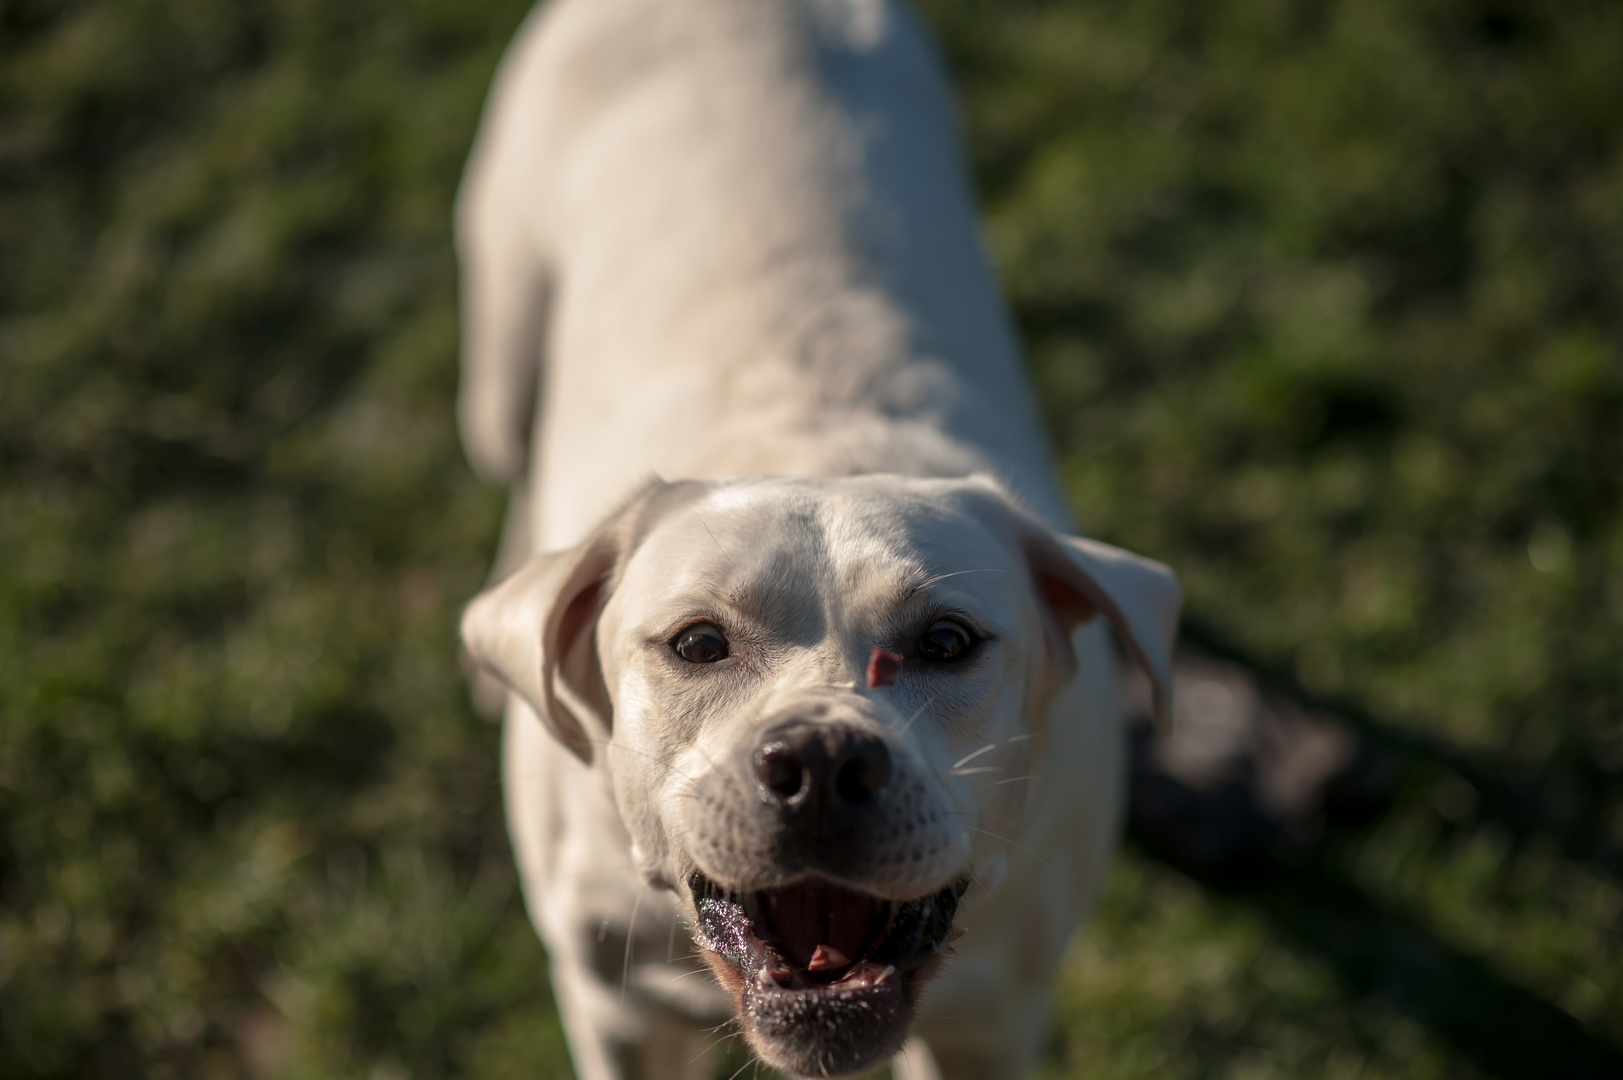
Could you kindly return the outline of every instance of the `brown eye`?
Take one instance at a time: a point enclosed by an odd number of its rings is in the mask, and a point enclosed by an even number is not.
[[[691,663],[700,664],[714,663],[724,659],[729,655],[728,643],[719,630],[711,624],[699,624],[683,630],[673,642],[674,651],[683,659]]]
[[[933,624],[919,639],[917,651],[921,659],[934,663],[944,663],[957,659],[966,653],[972,643],[969,632],[958,623],[946,619]]]

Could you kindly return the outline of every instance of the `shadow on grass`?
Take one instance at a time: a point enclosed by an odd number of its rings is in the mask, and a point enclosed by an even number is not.
[[[1382,901],[1346,872],[1335,839],[1369,834],[1398,809],[1389,783],[1382,807],[1366,805],[1355,819],[1326,813],[1331,835],[1270,861],[1254,857],[1205,862],[1190,857],[1195,850],[1153,821],[1134,819],[1129,838],[1142,852],[1186,874],[1212,893],[1253,910],[1296,949],[1328,965],[1351,996],[1379,1000],[1448,1043],[1483,1075],[1509,1079],[1551,1077],[1623,1077],[1623,1050],[1556,1005],[1497,973],[1489,964],[1444,941],[1416,919]],[[1601,847],[1592,831],[1550,813],[1549,785],[1577,783],[1570,770],[1549,769],[1544,776],[1517,783],[1508,764],[1481,761],[1425,736],[1399,730],[1348,703],[1314,698],[1287,675],[1259,664],[1207,627],[1185,627],[1184,638],[1202,650],[1240,667],[1270,693],[1288,695],[1311,712],[1335,714],[1357,729],[1365,750],[1384,759],[1387,772],[1404,776],[1403,784],[1430,784],[1453,773],[1481,794],[1472,815],[1476,824],[1489,823],[1509,833],[1516,845],[1553,844],[1574,861],[1610,876],[1618,876],[1619,853]],[[1207,815],[1233,813],[1211,796],[1185,790],[1186,800],[1207,800]],[[1592,795],[1603,800],[1609,779],[1596,767]]]
[[[1566,858],[1597,873],[1623,882],[1623,851],[1608,842],[1602,830],[1606,800],[1619,780],[1596,763],[1594,754],[1576,746],[1540,775],[1520,774],[1513,763],[1464,752],[1441,739],[1396,726],[1370,714],[1356,702],[1312,694],[1286,671],[1258,661],[1216,628],[1186,618],[1181,637],[1214,656],[1241,665],[1261,686],[1291,697],[1311,711],[1329,713],[1353,725],[1378,753],[1389,755],[1405,770],[1419,770],[1435,778],[1451,774],[1467,782],[1477,798],[1472,808],[1473,818],[1503,828],[1518,848],[1538,842],[1550,844]]]
[[[1378,905],[1357,883],[1317,859],[1268,881],[1242,886],[1219,880],[1200,881],[1211,891],[1257,910],[1290,944],[1330,965],[1351,993],[1384,1000],[1391,1008],[1446,1040],[1483,1075],[1511,1080],[1553,1077],[1623,1077],[1623,1051],[1587,1031],[1566,1012],[1496,974],[1482,962],[1442,942],[1409,917]]]

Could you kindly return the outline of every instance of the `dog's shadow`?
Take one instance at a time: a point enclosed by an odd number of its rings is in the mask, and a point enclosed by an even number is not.
[[[1316,700],[1286,674],[1266,668],[1207,628],[1187,626],[1176,673],[1176,724],[1170,736],[1148,724],[1147,687],[1127,683],[1128,709],[1134,719],[1129,841],[1140,853],[1178,869],[1212,892],[1257,911],[1292,947],[1327,964],[1351,996],[1378,999],[1450,1044],[1485,1077],[1623,1077],[1623,1051],[1557,1005],[1510,980],[1374,894],[1347,869],[1344,852],[1396,816],[1435,806],[1443,844],[1467,830],[1489,826],[1509,839],[1512,853],[1537,844],[1614,881],[1623,880],[1623,853],[1608,845],[1590,815],[1552,815],[1556,790],[1605,795],[1605,779],[1586,758],[1564,773],[1518,783],[1502,762],[1473,757],[1441,742],[1383,722],[1348,703]]]

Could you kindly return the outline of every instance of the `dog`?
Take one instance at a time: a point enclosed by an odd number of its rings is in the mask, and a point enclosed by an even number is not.
[[[1013,331],[980,245],[947,85],[923,27],[907,9],[883,0],[552,0],[530,14],[498,70],[456,206],[465,323],[458,421],[472,465],[515,491],[493,584],[467,607],[461,629],[467,657],[505,690],[503,793],[527,908],[548,950],[555,994],[577,1072],[586,1079],[709,1077],[714,1026],[733,1020],[759,1060],[794,1076],[848,1076],[894,1060],[900,1075],[989,1078],[1027,1075],[1045,1038],[1052,983],[1069,935],[1091,907],[1118,839],[1124,796],[1125,748],[1111,635],[1148,673],[1165,716],[1179,586],[1166,566],[1076,535],[1043,442]]]

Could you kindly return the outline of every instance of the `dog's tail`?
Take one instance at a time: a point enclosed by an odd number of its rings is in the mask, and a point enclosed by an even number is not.
[[[513,178],[525,173],[505,157],[529,151],[529,140],[509,128],[523,123],[516,107],[523,97],[524,55],[537,42],[546,5],[537,5],[507,52],[492,86],[457,197],[454,227],[461,274],[462,355],[457,417],[464,450],[474,470],[484,479],[517,485],[528,466],[551,290],[546,262],[529,222],[529,208],[523,192],[514,190]]]

